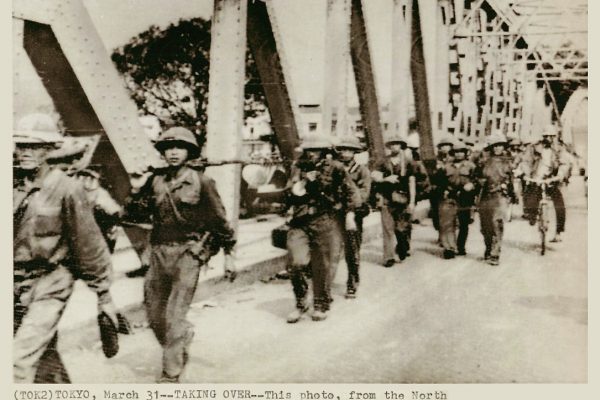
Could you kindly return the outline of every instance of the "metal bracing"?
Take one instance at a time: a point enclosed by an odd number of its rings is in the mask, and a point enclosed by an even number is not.
[[[267,4],[261,1],[249,1],[248,6],[248,22],[247,33],[249,47],[254,57],[266,98],[271,121],[271,126],[277,138],[278,146],[282,156],[290,160],[294,158],[294,150],[299,144],[298,120],[295,114],[296,107],[293,100],[289,74],[284,67],[285,63],[282,47],[276,37],[277,27],[274,13],[268,13]]]
[[[244,96],[247,14],[247,0],[215,0],[212,20],[209,80],[209,88],[206,154],[209,162],[227,162],[241,159],[242,131],[244,121],[243,104]],[[232,227],[237,231],[240,197],[241,165],[236,163],[207,168],[207,174],[214,178]]]
[[[385,153],[379,107],[375,81],[370,52],[364,14],[362,6],[361,0],[352,0],[351,15],[351,39],[350,43],[352,60],[358,95],[360,112],[365,128],[370,157],[370,163],[373,165],[379,165],[384,161]]]
[[[348,92],[348,68],[350,47],[350,0],[327,0],[327,7],[325,41],[325,66],[322,109],[322,134],[341,136],[348,134],[348,106],[347,102]],[[336,115],[336,127],[332,126],[334,120],[333,115],[335,109]]]
[[[412,13],[411,35],[412,39],[411,56],[411,72],[415,101],[416,115],[419,122],[420,149],[422,159],[429,173],[432,174],[435,167],[435,156],[431,122],[430,104],[428,90],[427,72],[425,62],[425,54],[422,31],[423,29],[418,0],[413,0],[412,5]]]
[[[410,87],[411,82],[410,69],[411,36],[412,10],[412,2],[408,0],[393,0],[392,38],[392,65],[391,88],[392,89],[390,115],[391,131],[405,138],[408,134],[408,122]]]
[[[136,106],[129,96],[122,78],[118,74],[81,0],[22,0],[13,3],[13,18],[24,20],[23,43],[24,47],[64,123],[67,133],[73,135],[102,135],[91,162],[104,164],[106,170],[105,174],[113,194],[118,200],[124,200],[129,191],[129,180],[127,172],[142,170],[150,165],[159,166],[161,161],[139,121]]]

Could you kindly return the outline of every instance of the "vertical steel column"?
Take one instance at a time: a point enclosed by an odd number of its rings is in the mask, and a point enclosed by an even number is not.
[[[436,77],[437,35],[438,25],[437,16],[438,0],[418,0],[419,4],[419,9],[421,33],[425,60],[425,66],[427,77],[427,84],[429,99],[431,124],[432,126],[432,133],[434,136],[439,133],[437,127],[436,119],[437,109],[437,99],[438,91]]]
[[[294,156],[294,150],[299,144],[298,126],[290,93],[290,76],[286,74],[282,67],[282,55],[275,37],[276,24],[271,22],[276,18],[273,14],[269,15],[266,4],[262,1],[248,1],[248,20],[247,33],[248,43],[254,57],[266,98],[271,120],[271,125],[275,133],[282,156],[291,160]]]
[[[432,133],[431,118],[429,102],[427,75],[421,25],[422,25],[418,0],[413,0],[413,12],[411,28],[412,43],[411,54],[411,72],[415,101],[416,113],[419,124],[420,148],[421,156],[429,174],[432,174],[435,167],[435,154]]]
[[[436,63],[436,102],[437,106],[435,108],[436,114],[434,118],[435,124],[435,131],[440,132],[444,134],[448,132],[448,115],[447,111],[449,102],[449,76],[450,72],[449,41],[450,30],[449,29],[449,7],[448,0],[443,0],[438,3],[436,10],[437,30],[437,37],[436,42],[437,46]]]
[[[207,111],[208,115],[207,132],[206,155],[209,161],[226,162],[241,159],[242,133],[244,119],[243,111],[245,72],[247,7],[247,0],[215,0],[212,22],[211,35],[209,95]],[[240,195],[241,166],[236,164],[207,168],[207,174],[215,178],[219,192],[226,210],[228,218],[236,232],[238,224]]]
[[[384,161],[385,153],[376,87],[364,17],[361,0],[352,0],[351,25],[351,54],[358,94],[361,116],[364,122],[369,150],[371,165],[379,165]]]
[[[327,7],[325,41],[324,91],[322,105],[322,134],[327,135],[342,136],[348,133],[347,93],[348,87],[348,72],[350,29],[350,0],[327,0]],[[334,109],[336,113],[336,121],[335,133],[332,128],[333,113]]]
[[[391,84],[392,90],[390,116],[390,121],[392,125],[391,130],[402,137],[407,137],[408,133],[408,122],[410,87],[411,82],[410,69],[411,35],[412,7],[411,0],[394,0],[393,5],[392,36],[392,69]]]

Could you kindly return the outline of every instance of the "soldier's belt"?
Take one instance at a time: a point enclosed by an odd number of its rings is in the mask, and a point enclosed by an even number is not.
[[[34,279],[42,276],[54,271],[58,266],[58,264],[48,262],[44,260],[32,260],[28,261],[14,262],[14,278],[15,282],[19,282],[28,279]]]

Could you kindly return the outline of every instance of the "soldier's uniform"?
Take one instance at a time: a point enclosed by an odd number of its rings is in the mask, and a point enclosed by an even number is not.
[[[480,181],[481,193],[479,208],[481,231],[484,238],[485,250],[484,258],[490,265],[498,265],[501,249],[504,227],[509,203],[514,195],[512,184],[512,161],[505,153],[499,155],[493,154],[493,147],[499,145],[506,146],[506,139],[500,134],[495,134],[488,137],[490,153],[485,162],[479,166],[476,175]]]
[[[360,194],[361,203],[356,207],[355,212],[356,230],[350,230],[344,229],[344,244],[345,258],[348,269],[347,290],[346,297],[351,298],[355,297],[360,279],[359,273],[360,261],[360,250],[362,242],[363,220],[370,212],[368,203],[371,189],[371,177],[370,172],[367,166],[359,164],[353,159],[350,160],[342,160],[347,171],[358,190]],[[362,147],[359,141],[354,137],[346,137],[343,141],[336,146],[339,150],[349,149],[355,152],[362,151]]]
[[[377,168],[383,179],[374,179],[373,184],[373,188],[383,199],[383,203],[389,210],[394,222],[394,232],[396,239],[396,253],[401,262],[409,255],[410,248],[411,226],[412,215],[409,210],[411,203],[414,207],[415,193],[411,193],[415,188],[410,185],[411,179],[414,180],[415,174],[413,170],[413,166],[402,151],[397,157],[388,157],[382,165]],[[386,143],[386,145],[401,144],[406,144],[405,139],[398,137],[392,137]],[[395,183],[384,180],[392,176],[396,176],[398,181]],[[386,268],[392,265],[386,264]],[[371,176],[379,176],[375,174]]]
[[[126,202],[124,218],[132,222],[146,221],[150,213],[153,227],[150,237],[151,249],[150,268],[146,274],[144,286],[144,302],[150,326],[163,349],[163,374],[160,382],[177,382],[187,362],[189,348],[194,334],[193,325],[185,319],[195,292],[201,266],[222,248],[229,255],[235,244],[234,233],[227,221],[225,211],[213,180],[196,169],[185,164],[156,171],[137,193],[133,193]],[[170,146],[188,149],[188,160],[199,156],[199,149],[192,133],[186,129],[176,127],[165,131],[156,143],[157,149],[164,153]]]
[[[440,231],[439,210],[440,203],[443,197],[443,191],[440,190],[440,182],[437,182],[433,175],[431,181],[432,188],[430,198],[430,207],[431,205],[430,213],[434,228],[439,232]],[[451,161],[451,156],[449,152],[443,151],[444,148],[454,146],[454,141],[452,137],[448,135],[448,136],[442,138],[437,145],[438,150],[437,155],[436,171],[443,167],[446,163]],[[438,239],[441,246],[441,238],[438,234]]]
[[[86,198],[82,184],[58,168],[52,168],[45,162],[30,176],[26,173],[16,180],[13,192],[14,235],[13,240],[14,270],[14,333],[13,352],[14,382],[19,383],[69,383],[69,379],[56,348],[58,323],[72,293],[75,279],[82,279],[97,294],[100,306],[110,305],[114,308],[109,292],[111,269],[111,263],[109,251],[94,220],[92,209]],[[26,132],[16,132],[15,145],[47,144],[58,142],[58,133],[37,128]]]
[[[465,245],[468,235],[469,225],[471,221],[471,209],[474,203],[476,190],[475,164],[466,159],[467,148],[461,143],[455,145],[451,153],[464,152],[463,160],[455,159],[446,163],[435,172],[438,189],[442,195],[439,210],[440,239],[444,250],[444,258],[449,259],[457,255],[466,255]],[[458,227],[458,237],[456,233]]]
[[[289,185],[290,192],[287,198],[287,205],[292,208],[292,217],[287,237],[287,246],[289,257],[288,269],[296,301],[296,310],[288,316],[288,323],[296,323],[308,309],[307,301],[308,287],[307,273],[312,275],[314,312],[311,319],[318,321],[325,319],[331,303],[331,285],[341,253],[343,242],[343,223],[344,216],[355,211],[361,201],[359,192],[342,163],[329,157],[323,157],[317,162],[302,157],[294,164]],[[314,150],[321,151],[331,150],[332,144],[328,139],[317,137],[308,137],[303,140],[302,149],[306,151]]]

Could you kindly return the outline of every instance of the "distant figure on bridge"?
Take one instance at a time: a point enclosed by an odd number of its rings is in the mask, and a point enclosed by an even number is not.
[[[376,170],[372,172],[373,184],[373,190],[380,195],[383,200],[384,206],[388,208],[394,221],[394,234],[396,238],[396,254],[401,262],[410,255],[411,222],[416,200],[416,186],[415,173],[410,159],[405,152],[407,145],[405,137],[393,136],[386,140],[386,146],[390,149],[390,154],[382,165]],[[385,263],[385,267],[391,267],[395,264],[389,260]]]
[[[481,229],[484,240],[485,248],[484,259],[491,265],[498,266],[499,262],[505,222],[507,218],[507,211],[509,203],[514,196],[512,168],[512,162],[506,151],[508,143],[501,132],[496,132],[489,136],[487,141],[489,154],[485,162],[479,165],[476,174],[480,182],[481,192],[479,204],[479,210]]]
[[[553,242],[557,242],[561,241],[561,234],[564,232],[566,220],[566,213],[564,199],[561,190],[561,185],[567,177],[570,165],[566,153],[566,151],[558,141],[558,132],[555,126],[549,124],[544,131],[541,139],[535,144],[533,153],[528,166],[526,166],[525,176],[532,179],[549,179],[553,182],[547,191],[553,201],[556,214],[556,236],[550,240]],[[538,203],[541,199],[541,189],[536,183],[531,183],[526,186],[524,197],[524,215],[532,226],[536,224]]]
[[[415,202],[417,203],[430,198],[431,186],[428,173],[420,155],[420,138],[415,125],[414,128],[412,127],[407,139],[407,146],[409,150],[411,167],[415,174],[416,194]],[[412,223],[419,223],[414,214]]]
[[[296,302],[296,310],[287,317],[287,323],[297,323],[309,309],[307,302],[308,288],[308,274],[312,275],[314,309],[311,317],[314,322],[326,319],[332,301],[331,286],[339,260],[343,244],[343,229],[347,232],[358,230],[355,213],[361,202],[361,196],[358,189],[342,163],[331,158],[333,146],[329,138],[314,134],[303,139],[301,147],[302,154],[293,167],[289,185],[290,191],[286,202],[291,214],[290,227],[287,236],[287,247],[289,255],[288,270]]]
[[[356,297],[356,293],[360,279],[359,275],[360,263],[360,251],[362,242],[363,220],[370,212],[368,201],[370,196],[371,186],[371,179],[370,172],[367,166],[359,164],[355,161],[355,156],[357,152],[363,151],[363,147],[355,136],[346,135],[336,146],[339,160],[343,163],[346,170],[359,190],[361,201],[360,205],[355,209],[356,230],[350,230],[344,229],[344,244],[345,258],[348,269],[347,289],[346,298],[352,298]]]
[[[146,274],[144,288],[144,301],[150,326],[163,349],[162,375],[158,383],[178,382],[189,358],[189,349],[194,337],[193,325],[186,319],[196,288],[201,267],[223,247],[225,254],[225,271],[234,271],[232,252],[235,244],[234,233],[226,218],[225,211],[213,180],[189,165],[200,156],[200,149],[192,132],[182,127],[173,127],[162,133],[155,145],[166,161],[168,167],[149,173],[139,173],[131,178],[132,193],[125,205],[125,218],[135,222],[140,220],[146,221],[150,215],[153,226],[150,239],[151,245],[150,268]]]
[[[471,221],[471,209],[474,203],[477,183],[475,176],[476,165],[467,159],[467,147],[461,142],[455,144],[450,153],[453,158],[436,171],[435,180],[438,185],[438,189],[442,195],[439,208],[439,214],[440,236],[443,248],[443,259],[451,259],[457,255],[467,255],[465,246]],[[456,232],[458,228],[458,238]]]

